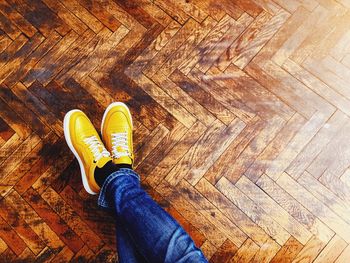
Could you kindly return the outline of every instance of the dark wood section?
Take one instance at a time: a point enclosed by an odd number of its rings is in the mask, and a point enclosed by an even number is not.
[[[350,97],[350,0],[155,0],[115,1],[69,0],[1,0],[0,8],[0,261],[76,262],[80,261],[111,262],[117,260],[113,217],[96,207],[96,196],[89,196],[83,189],[77,163],[63,140],[62,118],[69,109],[78,108],[86,112],[96,126],[100,127],[103,111],[112,101],[123,101],[129,105],[135,122],[136,171],[140,173],[145,189],[183,225],[211,262],[350,262]]]

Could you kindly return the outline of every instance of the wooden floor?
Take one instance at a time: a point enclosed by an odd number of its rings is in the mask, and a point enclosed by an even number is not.
[[[124,101],[130,106],[135,122],[136,167],[148,192],[183,225],[211,262],[350,262],[350,0],[155,0],[115,1],[69,0],[1,0],[0,7],[0,261],[74,262],[92,259],[96,262],[109,262],[117,260],[113,217],[97,208],[95,196],[89,196],[82,187],[79,168],[63,138],[62,123],[64,113],[73,108],[83,109],[98,128],[105,108],[113,101]]]

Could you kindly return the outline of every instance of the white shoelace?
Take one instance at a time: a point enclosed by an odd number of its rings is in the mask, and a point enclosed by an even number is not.
[[[92,152],[94,156],[94,161],[96,162],[102,158],[103,157],[109,157],[110,155],[110,154],[103,145],[97,138],[96,136],[90,136],[92,137],[85,138],[84,141],[89,147]]]
[[[123,132],[119,133],[113,133],[111,134],[112,144],[112,153],[113,157],[118,159],[119,158],[125,156],[130,156],[129,148],[128,143],[128,133],[126,132]],[[123,151],[118,150],[118,149],[122,149]]]

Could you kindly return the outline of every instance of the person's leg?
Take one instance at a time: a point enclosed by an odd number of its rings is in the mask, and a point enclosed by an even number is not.
[[[150,262],[207,262],[203,254],[195,245],[193,241],[180,225],[149,196],[140,186],[139,177],[133,170],[124,168],[114,173],[107,178],[101,190],[98,202],[100,206],[108,208],[114,208],[117,217],[124,227],[126,232],[139,252]]]
[[[123,168],[114,173],[107,178],[101,190],[99,200],[99,204],[106,207],[114,207],[118,220],[121,221],[137,250],[150,262],[154,263],[159,262],[207,262],[201,251],[195,247],[194,243],[187,233],[183,229],[173,218],[151,199],[149,195],[140,187],[139,176],[131,169],[134,159],[132,133],[133,126],[132,119],[129,109],[124,103],[116,102],[108,106],[103,116],[101,127],[101,133],[107,149],[112,153],[113,163],[117,165],[130,165],[129,169]]]
[[[133,254],[136,248],[149,262],[207,262],[201,251],[195,247],[194,242],[178,223],[166,212],[149,197],[139,184],[139,176],[131,169],[134,158],[132,140],[132,122],[131,115],[126,105],[122,103],[112,103],[107,109],[103,117],[101,131],[106,147],[87,116],[79,110],[73,110],[67,113],[64,119],[64,132],[67,143],[79,162],[84,187],[89,194],[97,194],[100,190],[99,202],[101,206],[115,209],[117,219],[124,230],[117,236],[121,241],[119,247],[122,257],[127,257],[126,253]],[[124,167],[114,172],[113,164]],[[131,262],[127,258],[125,262]]]
[[[79,110],[72,110],[65,115],[64,122],[64,132],[67,143],[69,147],[78,160],[80,166],[82,179],[84,187],[89,194],[97,194],[99,191],[106,177],[120,168],[125,167],[131,167],[130,165],[122,164],[116,165],[112,163],[112,158],[106,149],[97,132],[88,117],[84,113]],[[124,227],[117,223],[118,238],[118,252],[120,257],[125,260],[119,262],[145,262],[145,261],[136,250],[130,239],[124,229]]]
[[[124,263],[131,263],[146,262],[143,256],[138,252],[129,235],[126,231],[125,227],[118,217],[116,217],[116,233],[117,247],[119,262]],[[119,164],[115,164],[111,161],[107,163],[107,164],[100,168],[96,168],[94,176],[97,184],[102,187],[108,176],[122,168],[127,168],[131,169],[131,165]]]
[[[135,263],[146,262],[146,261],[142,255],[138,252],[134,244],[122,223],[117,220],[116,233],[118,257],[120,263]]]

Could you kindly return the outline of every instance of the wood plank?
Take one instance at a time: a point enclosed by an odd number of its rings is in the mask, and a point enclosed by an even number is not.
[[[187,14],[201,23],[208,15],[205,10],[203,10],[197,7],[194,3],[190,3],[186,1],[175,1],[173,0],[169,2],[179,5],[177,6]]]
[[[216,208],[198,192],[193,188],[190,184],[183,180],[179,184],[177,187],[180,194],[181,194],[197,209],[223,233],[237,246],[240,247],[247,238],[245,234],[233,223],[229,220]]]
[[[117,0],[116,3],[121,6],[124,10],[132,16],[133,16],[135,20],[139,22],[140,24],[146,28],[150,28],[155,22],[155,21],[152,16],[143,10],[143,8],[136,3],[121,1],[122,0]]]
[[[0,38],[0,53],[2,53],[12,42],[12,41],[3,31]]]
[[[318,154],[322,152],[323,148],[337,135],[339,130],[343,127],[346,122],[348,122],[348,118],[341,112],[337,111],[327,122],[312,139],[293,161],[290,165],[285,171],[294,178],[300,177],[304,170],[310,165],[314,158],[316,158]]]
[[[145,143],[142,145],[140,147],[135,153],[136,153],[135,162],[134,160],[135,169],[147,156],[158,144],[169,132],[169,130],[161,124],[157,127],[157,128],[153,130],[145,140]]]
[[[311,12],[307,19],[297,30],[294,34],[290,36],[290,37],[283,45],[275,55],[273,56],[272,60],[278,65],[282,65],[287,58],[294,52],[311,31],[312,29],[312,25],[317,24],[319,20],[320,21],[325,18],[326,14],[327,14],[326,11],[323,7],[319,6],[312,12]]]
[[[173,53],[177,50],[179,46],[181,46],[192,33],[199,28],[200,25],[195,21],[196,20],[191,19],[186,22],[186,23],[175,35],[172,39],[172,41],[166,44],[162,49],[148,64],[143,71],[144,74],[150,78],[158,71],[157,68],[165,63]]]
[[[65,47],[65,52],[61,55],[54,55],[50,57],[53,61],[55,58],[55,63],[46,68],[46,72],[37,77],[37,80],[41,82],[45,86],[49,84],[56,76],[61,74],[67,70],[62,69],[68,68],[75,64],[77,60],[81,59],[79,56],[80,53],[87,48],[87,47],[92,41],[95,35],[91,30],[87,30],[79,36],[79,38],[70,45]]]
[[[291,76],[286,72],[272,62],[268,62],[264,65],[264,69],[268,75],[277,81],[284,86],[293,86],[293,89],[289,89],[289,92],[292,92],[292,94],[300,98],[299,104],[304,104],[311,108],[309,112],[312,112],[312,108],[317,110],[325,114],[331,115],[335,110],[327,101],[322,98],[323,97],[318,96],[304,85]],[[279,93],[278,89],[273,89],[272,87],[271,92],[282,97],[285,97]],[[296,105],[291,101],[289,101],[286,96],[285,101],[289,104],[293,104],[300,107],[300,105]],[[310,119],[311,115],[308,116]]]
[[[10,249],[17,255],[19,255],[23,252],[26,247],[26,245],[22,239],[20,237],[7,223],[4,219],[0,217],[0,237],[8,244],[9,244]]]
[[[167,27],[170,23],[175,22],[177,23],[177,21],[173,20],[172,16],[168,15],[165,11],[155,6],[153,3],[146,0],[141,0],[137,1],[141,4],[142,4],[142,9],[144,9],[147,13],[151,15],[154,20],[155,20],[164,27]]]
[[[8,248],[8,247],[6,243],[3,239],[0,238],[0,253],[3,254]]]
[[[273,162],[267,170],[266,173],[271,179],[277,180],[298,154],[300,150],[304,148],[307,143],[309,143],[313,137],[326,122],[327,118],[324,114],[320,113],[315,113],[315,115],[308,121],[305,124],[293,138],[290,142]]]
[[[234,256],[229,262],[235,263],[238,262],[250,262],[259,249],[259,248],[251,239],[247,239],[246,241],[235,254]]]
[[[45,152],[46,145],[44,144],[55,143],[57,140],[57,136],[56,136],[52,133],[51,133],[47,135],[44,140],[40,141],[32,150],[29,154],[24,157],[21,162],[21,165],[19,165],[8,174],[2,181],[3,184],[11,185],[15,185],[32,167],[34,165],[40,160],[40,153]]]
[[[255,117],[246,127],[239,135],[237,138],[211,167],[204,176],[213,184],[214,184],[222,177],[229,174],[230,169],[226,169],[226,167],[231,167],[230,165],[234,162],[237,157],[242,153],[247,146],[257,135],[262,128],[262,122],[259,117]]]
[[[41,32],[42,32],[45,37],[48,37],[51,31],[55,30],[62,35],[68,34],[69,28],[54,12],[52,12],[43,2],[39,1],[29,4],[22,0],[18,0],[14,1],[12,0],[8,0],[9,4],[16,7],[17,11],[29,22]]]
[[[188,174],[191,175],[191,171],[192,167],[204,157],[209,157],[204,155],[208,151],[203,151],[209,147],[215,147],[216,143],[216,140],[220,138],[224,132],[226,127],[220,121],[215,121],[212,126],[208,128],[205,132],[194,145],[182,158],[173,168],[167,176],[166,179],[171,185],[176,185],[183,178]]]
[[[160,142],[152,153],[148,155],[142,163],[142,164],[138,166],[136,171],[146,177],[153,172],[153,171],[157,166],[165,157],[168,153],[172,151],[172,150],[178,142],[185,134],[187,130],[184,126],[180,125],[176,125],[173,130],[166,135],[164,139]]]
[[[177,67],[183,63],[183,62],[191,53],[197,46],[208,34],[211,31],[215,24],[215,20],[208,16],[201,24],[201,26],[196,29],[186,41],[186,42],[179,47],[177,49],[167,60],[162,67],[162,71],[165,76],[169,76]]]
[[[343,263],[343,262],[345,263],[348,259],[350,256],[350,249],[348,245],[342,252],[338,258],[336,259],[335,263]]]
[[[1,208],[0,212],[1,216],[13,229],[25,243],[28,248],[36,255],[40,253],[44,249],[46,245],[35,233],[29,226],[20,216],[18,212],[11,206],[8,204],[6,199],[2,199],[0,204]]]
[[[17,27],[17,26],[12,23],[6,16],[1,13],[0,14],[0,25],[3,31],[13,40],[17,38],[21,33],[21,32]]]
[[[121,24],[106,8],[106,4],[102,2],[96,2],[98,3],[91,2],[87,0],[78,0],[79,4],[80,4],[84,7],[93,15],[105,26],[109,28],[113,32],[117,30]]]
[[[289,142],[295,135],[305,122],[305,119],[300,115],[297,112],[284,126],[280,131],[259,155],[250,166],[244,173],[251,181],[255,182],[264,174],[271,163],[280,153],[286,147]]]
[[[19,214],[24,220],[31,228],[45,243],[51,249],[58,251],[63,247],[64,243],[57,235],[36,212],[16,191],[11,191],[6,197],[8,204],[15,208],[19,213]]]
[[[255,183],[263,190],[300,223],[306,226],[308,230],[312,233],[319,239],[324,242],[328,242],[335,233],[315,216],[318,216],[313,214],[308,210],[306,209],[284,189],[267,176],[264,175]]]
[[[40,81],[44,81],[44,74],[47,70],[43,70],[45,64],[46,64],[50,61],[55,62],[59,57],[63,55],[67,48],[78,38],[78,34],[73,31],[71,31],[71,32],[61,39],[61,41],[57,44],[48,52],[46,56],[45,56],[37,63],[35,67],[33,67],[22,81],[24,85],[28,87],[29,86],[37,79]],[[51,65],[49,69],[52,67]]]
[[[223,176],[216,185],[217,188],[238,207],[244,212],[258,225],[281,245],[282,245],[287,241],[290,236],[290,234],[286,231],[278,224],[265,212],[250,199],[244,194],[236,187]]]
[[[229,110],[216,100],[216,98],[209,93],[204,90],[200,85],[198,85],[186,76],[177,70],[171,74],[170,79],[176,84],[184,91],[189,94],[192,98],[199,102],[202,106],[209,110],[215,117],[221,120],[224,124],[228,125],[235,117],[233,113],[229,111]]]
[[[259,51],[266,43],[278,30],[284,23],[289,16],[287,12],[282,11],[273,17],[267,12],[261,12],[257,18],[250,24],[240,37],[236,39],[223,55],[219,59],[219,61],[217,65],[220,70],[223,71],[228,67],[230,63],[233,63],[240,68],[243,69],[250,61]],[[256,35],[263,36],[256,38]]]
[[[209,158],[205,153],[201,154],[196,163],[192,166],[190,171],[185,175],[186,180],[188,180],[193,186],[199,181],[201,177],[203,177],[210,168],[220,157],[241,132],[245,128],[245,124],[241,121],[236,118],[230,125],[226,127],[224,131],[220,134],[218,136],[215,143],[208,146],[212,149],[212,154]]]
[[[31,70],[35,65],[47,52],[53,48],[57,41],[58,41],[62,38],[61,37],[58,33],[54,32],[47,38],[46,38],[38,48],[30,54],[28,56],[21,64],[21,67],[17,68],[17,70],[12,72],[4,81],[5,84],[9,87],[11,87],[20,80],[24,78]]]
[[[210,262],[213,263],[219,263],[228,262],[233,256],[237,251],[238,249],[230,240],[226,240],[223,244],[215,253],[210,259]]]
[[[200,121],[208,127],[212,124],[215,119],[213,115],[205,108],[199,103],[190,96],[173,82],[161,73],[158,73],[153,76],[153,80],[161,89],[165,91],[168,96],[172,98],[180,104],[183,108]]]
[[[349,108],[350,100],[342,96],[337,92],[323,82],[318,78],[291,60],[289,59],[283,64],[283,68],[285,69],[296,78],[304,84],[310,89],[327,100],[334,105],[343,112],[349,116],[350,114]]]
[[[43,198],[34,190],[31,187],[23,196],[24,198],[31,206],[40,217],[44,219],[46,224],[54,231],[55,231],[65,244],[70,249],[75,252],[79,251],[83,246],[83,242],[79,236],[64,222],[60,216],[55,213],[55,212]]]
[[[156,189],[160,194],[169,200],[176,210],[186,218],[191,218],[192,223],[207,239],[212,240],[208,242],[204,242],[202,246],[204,245],[208,245],[212,244],[215,248],[213,252],[214,253],[218,247],[222,246],[222,245],[227,239],[223,233],[219,230],[205,217],[185,198],[181,195],[177,189],[171,187],[166,181],[162,181],[162,183],[158,185]],[[220,235],[216,234],[220,232]],[[205,201],[206,203],[205,199],[201,199]]]
[[[83,262],[87,260],[87,261],[93,258],[95,254],[88,248],[89,247],[85,245],[78,253],[76,253],[72,260],[72,261],[76,260],[77,261],[83,261]]]
[[[190,72],[190,71],[203,57],[207,56],[228,30],[230,26],[234,25],[235,21],[227,15],[218,22],[208,34],[199,44],[186,59],[182,63],[179,67],[180,71],[186,75]]]
[[[272,199],[246,177],[242,176],[236,184],[236,187],[251,198],[255,200],[256,204],[260,207],[273,219],[278,223],[302,244],[305,245],[310,238],[312,234],[302,225],[297,221],[290,215]]]
[[[34,49],[35,49],[43,42],[44,38],[40,33],[36,33],[30,40],[23,45],[20,49],[15,52],[11,58],[7,63],[7,64],[2,67],[2,70],[0,74],[0,79],[4,80],[9,76],[10,76],[13,71],[20,66],[22,62],[26,59],[28,54]]]
[[[26,121],[31,123],[31,129],[35,132],[41,137],[39,138],[44,138],[50,131],[49,127],[42,123],[38,117],[31,110],[26,107],[24,103],[20,101],[10,89],[5,88],[1,88],[0,91],[0,98],[8,103],[8,105],[11,109],[15,109],[15,111],[21,118],[26,120]]]
[[[206,240],[200,248],[204,255],[207,259],[211,259],[214,254],[215,253],[217,249],[216,248],[210,241]]]
[[[8,157],[0,166],[0,170],[1,174],[0,179],[3,180],[7,177],[7,175],[11,173],[13,169],[15,169],[25,158],[35,147],[39,142],[40,144],[40,138],[34,133],[32,133],[21,145],[20,147],[19,147],[13,152]]]
[[[183,25],[189,19],[189,15],[182,9],[177,6],[175,2],[170,1],[156,0],[154,3],[161,9],[162,9],[167,13],[171,15],[174,20]],[[176,16],[172,16],[171,14],[175,12]]]
[[[14,132],[4,120],[0,118],[0,137],[5,141],[9,140],[15,132]]]
[[[350,234],[348,224],[341,218],[316,198],[308,191],[304,188],[300,187],[292,189],[298,184],[290,177],[285,173],[278,179],[277,183],[282,187],[302,204],[309,210],[314,214],[317,209],[317,217],[321,220],[330,228],[341,237],[345,240],[350,240]]]
[[[309,174],[306,172],[299,178],[298,182],[299,182],[301,186],[308,187],[308,189],[315,197],[321,201],[330,208],[336,213],[341,216],[343,220],[349,223],[350,221],[349,215],[350,206],[340,198],[321,183]]]
[[[252,139],[251,141],[240,155],[240,156],[235,159],[234,165],[229,172],[225,174],[226,178],[233,182],[237,182],[241,176],[245,173],[246,169],[254,162],[257,157],[272,140],[280,130],[284,122],[280,117],[276,117],[263,124],[263,128],[260,131],[259,135]]]
[[[244,100],[248,106],[257,112],[263,117],[267,119],[271,118],[275,115],[280,115],[283,119],[288,120],[293,115],[293,111],[274,94],[266,89],[250,76],[232,64],[227,70],[223,73],[216,68],[212,68],[209,73],[215,81],[217,83],[222,87],[231,86],[230,92],[234,93],[240,98]]]
[[[347,243],[342,239],[338,236],[337,235],[332,238],[332,239],[327,245],[321,252],[317,257],[314,262],[317,263],[324,262],[328,262],[335,261],[345,248],[347,245]]]
[[[74,0],[73,1],[61,0],[62,4],[66,6],[66,8],[77,15],[79,19],[81,19],[85,24],[89,26],[90,29],[97,33],[103,28],[103,24],[86,9],[81,5],[80,5],[78,1]]]
[[[55,212],[59,214],[62,219],[66,222],[68,226],[72,228],[73,231],[77,233],[82,240],[89,246],[89,248],[96,252],[103,246],[103,242],[81,219],[71,207],[65,202],[59,196],[53,189],[49,187],[42,195],[42,197],[50,206]]]
[[[37,31],[35,27],[31,24],[19,13],[5,1],[2,1],[0,5],[0,9],[4,16],[8,17],[16,26],[19,29],[25,34],[29,37],[32,37]]]
[[[312,41],[308,41],[305,46],[307,47],[306,49],[309,53],[299,52],[299,61],[302,56],[305,58],[309,56],[312,52],[312,56],[318,58],[322,58],[329,54],[333,46],[341,39],[342,35],[346,33],[347,27],[350,23],[348,10],[343,8],[341,5],[336,5],[329,7],[330,11],[327,18],[323,22],[319,24],[319,28],[313,32],[314,35],[308,38]],[[315,48],[319,44],[321,48],[316,50]],[[304,52],[304,47],[299,50]],[[334,25],[337,28],[334,31]],[[320,32],[324,37],[320,36]]]
[[[0,66],[2,67],[13,57],[15,53],[23,47],[28,41],[28,39],[22,34],[19,35],[19,36],[14,39],[15,40],[10,42],[12,43],[0,54]]]
[[[294,259],[292,262],[292,263],[301,262],[313,262],[314,260],[326,245],[328,243],[325,243],[321,241],[316,238],[311,238],[309,241]]]
[[[150,173],[147,177],[147,181],[152,185],[158,185],[160,181],[166,177],[173,167],[173,166],[177,164],[185,153],[195,144],[198,139],[204,132],[206,130],[204,124],[203,126],[200,122],[196,122],[180,139],[179,141],[158,164]]]
[[[63,135],[63,125],[61,120],[60,120],[53,114],[52,113],[48,107],[44,104],[25,87],[22,83],[18,83],[11,89],[12,91],[17,97],[19,99],[25,104],[25,106],[35,113],[42,123],[54,130],[57,135]]]
[[[20,194],[23,194],[40,176],[42,174],[55,162],[55,157],[57,156],[57,152],[58,152],[62,151],[62,147],[66,147],[63,143],[65,142],[60,138],[53,144],[46,144],[44,148],[42,150],[42,155],[38,162],[33,166],[32,166],[30,170],[26,172],[24,176],[16,183],[15,188]]]
[[[344,173],[347,168],[347,163],[348,147],[342,143],[344,139],[346,141],[349,135],[347,131],[349,129],[350,123],[348,120],[337,134],[327,146],[313,161],[306,170],[312,174],[316,178],[320,178],[323,173],[327,170],[331,172],[338,177],[339,177]],[[335,159],[330,159],[330,156],[335,157]]]
[[[227,59],[227,54],[229,54],[232,46],[234,42],[251,23],[253,19],[245,13],[237,20],[233,22],[233,23],[222,38],[220,40],[214,47],[207,56],[204,56],[199,62],[197,68],[203,72],[207,72],[211,67],[213,65],[218,66],[223,63],[220,61]]]
[[[347,87],[348,83],[333,72],[328,69],[327,67],[328,66],[321,63],[317,60],[315,60],[309,59],[305,61],[305,65],[306,69],[310,71],[312,74],[316,76],[328,86],[332,88],[335,91],[340,94],[347,99],[350,99],[350,93],[346,87]]]
[[[52,262],[66,262],[70,261],[73,257],[74,254],[66,245],[51,261]]]
[[[186,127],[188,128],[192,126],[196,122],[196,118],[191,114],[182,106],[151,80],[143,75],[139,75],[134,80],[148,95],[154,98],[154,100],[162,106],[172,115]]]
[[[23,261],[28,260],[29,262],[29,260],[33,261],[35,260],[35,256],[31,250],[27,247],[21,254],[17,259]]]
[[[277,263],[282,261],[288,263],[292,262],[292,261],[301,250],[303,247],[303,245],[297,241],[294,237],[290,237],[288,240],[281,248],[278,252],[273,258],[270,262],[273,263]]]
[[[43,0],[44,3],[57,14],[58,18],[59,17],[77,33],[84,32],[87,28],[87,27],[79,18],[75,16],[73,12],[72,12],[67,8],[59,1],[47,0]]]
[[[61,198],[71,207],[74,208],[75,212],[79,215],[83,222],[87,224],[94,232],[99,233],[99,237],[101,238],[104,243],[109,244],[110,247],[114,247],[116,245],[115,234],[115,219],[112,214],[106,215],[105,211],[102,211],[97,208],[95,204],[95,200],[81,198],[73,189],[69,184],[60,193]],[[91,216],[91,212],[93,212],[94,216]]]
[[[340,180],[339,180],[337,175],[333,174],[331,170],[327,170],[321,177],[319,180],[322,184],[326,186],[329,190],[336,194],[339,198],[343,200],[343,202],[347,202],[349,200],[350,196],[349,189],[347,185]]]
[[[195,186],[198,191],[199,191],[214,205],[243,231],[259,246],[263,246],[269,238],[267,234],[256,224],[241,210],[226,197],[220,192],[211,184],[205,179],[201,179]]]
[[[268,239],[266,243],[262,246],[260,248],[251,261],[252,262],[270,262],[271,260],[279,250],[280,248],[280,246],[275,242],[271,239]]]

